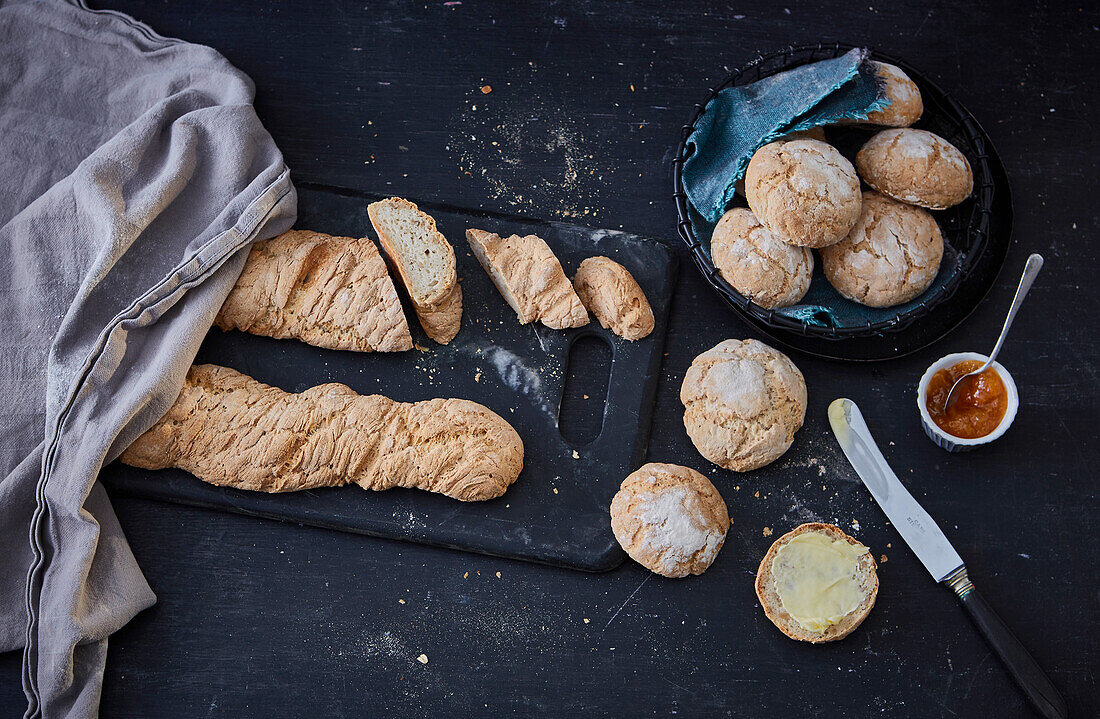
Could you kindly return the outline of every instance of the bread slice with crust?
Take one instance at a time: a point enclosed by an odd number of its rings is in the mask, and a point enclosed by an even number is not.
[[[368,214],[386,257],[400,279],[427,334],[435,341],[445,345],[456,335],[460,327],[462,302],[453,247],[439,231],[433,218],[420,210],[415,204],[401,198],[394,197],[368,205]]]
[[[878,589],[877,565],[869,550],[859,558],[856,576],[864,596],[861,602],[837,623],[829,626],[822,632],[811,631],[798,622],[785,608],[777,589],[773,568],[774,562],[780,549],[794,538],[804,533],[819,532],[839,541],[845,541],[854,546],[864,546],[835,526],[822,523],[806,523],[787,533],[774,542],[759,566],[755,584],[756,592],[766,616],[785,634],[792,639],[814,643],[820,643],[842,639],[856,629],[868,615],[875,603]]]
[[[502,237],[497,234],[477,229],[467,229],[466,237],[475,255],[507,302],[516,312],[522,325],[538,320],[553,330],[583,326],[589,323],[589,316],[557,258],[544,240],[534,235]]]
[[[277,338],[294,338],[316,346],[340,350],[392,352],[410,350],[413,343],[400,301],[383,259],[373,241],[368,238],[335,237],[307,230],[291,230],[271,239],[253,243],[242,273],[214,321],[221,330],[237,330]]]

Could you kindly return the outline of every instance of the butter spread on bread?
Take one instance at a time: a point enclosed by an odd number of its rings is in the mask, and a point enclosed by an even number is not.
[[[813,644],[843,639],[862,623],[874,605],[879,585],[875,561],[867,548],[835,526],[822,523],[806,523],[777,539],[760,563],[755,582],[756,593],[767,617],[788,637]]]
[[[776,554],[773,566],[777,591],[785,609],[796,621],[809,631],[820,632],[839,622],[858,607],[865,594],[856,577],[861,556],[867,552],[867,548],[861,544],[854,545],[819,532],[810,532],[798,535],[782,546]]]

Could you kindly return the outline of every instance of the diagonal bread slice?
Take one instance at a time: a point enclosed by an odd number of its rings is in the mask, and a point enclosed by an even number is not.
[[[775,563],[779,551],[793,539],[804,534],[819,533],[833,540],[846,542],[854,547],[866,549],[862,544],[833,525],[821,523],[806,523],[787,533],[774,542],[759,566],[755,583],[756,592],[766,616],[785,634],[793,639],[814,643],[820,643],[842,639],[856,629],[868,615],[875,603],[878,589],[877,565],[869,550],[862,552],[854,568],[854,577],[862,594],[862,600],[836,623],[828,626],[822,631],[814,631],[805,627],[787,611],[780,595],[775,572]]]
[[[507,302],[516,312],[522,325],[538,320],[553,330],[583,326],[589,323],[588,313],[565,274],[559,261],[544,240],[534,235],[502,237],[494,233],[472,228],[466,230],[466,237],[475,255]]]
[[[394,197],[368,205],[368,214],[387,258],[399,277],[427,334],[434,340],[446,345],[459,332],[461,317],[461,292],[459,288],[454,251],[451,245],[437,229],[434,219],[411,202],[400,198]]]
[[[223,330],[233,329],[276,338],[293,338],[324,348],[360,351],[404,351],[412,348],[412,339],[396,290],[377,247],[369,238],[336,237],[305,230],[291,230],[274,238],[253,244],[241,274],[215,319],[217,326]]]
[[[360,395],[341,383],[326,383],[298,393],[288,393],[223,366],[197,364],[190,369],[178,398],[165,415],[120,455],[122,463],[146,469],[181,468],[211,484],[265,492],[288,492],[355,483],[367,491],[406,487],[439,493],[462,501],[478,501],[499,497],[516,480],[523,466],[523,443],[511,424],[481,404],[461,399],[434,399],[410,403],[397,402],[380,395]]]

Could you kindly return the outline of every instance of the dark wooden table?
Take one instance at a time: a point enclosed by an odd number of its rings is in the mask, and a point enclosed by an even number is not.
[[[1096,185],[1100,6],[1084,3],[1009,10],[997,3],[789,2],[780,5],[658,2],[521,4],[480,2],[360,3],[313,2],[209,3],[121,0],[110,4],[147,22],[160,32],[213,46],[256,80],[258,111],[286,155],[295,179],[635,231],[675,241],[669,164],[679,128],[708,86],[761,50],[822,39],[866,43],[907,59],[965,102],[992,136],[1013,182],[1016,218],[1013,248],[998,286],[974,316],[948,338],[914,356],[866,367],[795,357],[810,385],[808,419],[785,458],[755,474],[713,473],[734,524],[716,564],[703,577],[665,581],[630,563],[608,574],[592,575],[121,497],[115,508],[160,602],[112,638],[102,705],[103,717],[254,716],[760,716],[1027,717],[1030,710],[950,594],[933,584],[858,483],[827,430],[825,407],[842,393],[858,400],[894,468],[954,541],[977,584],[1063,690],[1075,717],[1096,715],[1100,620],[1096,422],[1100,351],[1094,278],[1100,254]],[[817,647],[786,640],[763,616],[752,591],[753,572],[771,540],[763,535],[818,518],[836,522],[884,556],[878,605],[858,631],[841,643]],[[914,383],[929,362],[950,351],[987,348],[995,337],[1025,256],[1041,251],[1048,262],[1001,358],[1018,382],[1023,405],[1009,436],[984,451],[949,457],[923,437],[912,403]],[[691,358],[724,338],[751,336],[684,262],[675,302],[649,457],[709,470],[684,433],[677,389]],[[0,656],[0,715],[20,716],[19,655]]]

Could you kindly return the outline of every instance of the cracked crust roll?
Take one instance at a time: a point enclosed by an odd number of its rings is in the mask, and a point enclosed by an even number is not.
[[[763,308],[777,308],[790,306],[800,301],[808,291],[812,277],[814,262],[811,250],[778,241],[747,208],[735,208],[726,212],[715,227],[710,246],[712,258],[721,275],[737,290]]]
[[[839,293],[850,300],[872,307],[888,307],[908,302],[923,293],[935,281],[944,253],[944,244],[939,227],[930,213],[918,207],[902,203],[875,192],[864,192],[861,218],[846,238],[835,245],[820,250],[825,277]]]
[[[695,357],[685,376],[679,396],[685,408],[684,422],[688,435],[697,449],[706,459],[726,469],[743,472],[761,467],[775,460],[790,447],[795,433],[804,422],[807,400],[806,384],[802,374],[786,355],[754,339],[742,340],[730,339]]]
[[[899,201],[931,209],[945,209],[961,202],[969,196],[973,188],[973,175],[971,166],[961,151],[945,139],[931,132],[909,128],[882,130],[866,142],[857,154],[856,165],[863,180],[874,189]]]
[[[851,163],[829,144],[812,139],[771,142],[756,151],[748,165],[745,178],[746,199],[755,216],[778,240],[799,246],[818,248],[834,244],[845,237],[858,218],[861,203],[859,180]]]
[[[612,528],[617,540],[631,558],[654,573],[671,578],[702,574],[713,563],[724,542],[730,522],[726,505],[714,485],[700,473],[690,468],[672,464],[648,463],[625,478],[612,501],[610,509]]]

